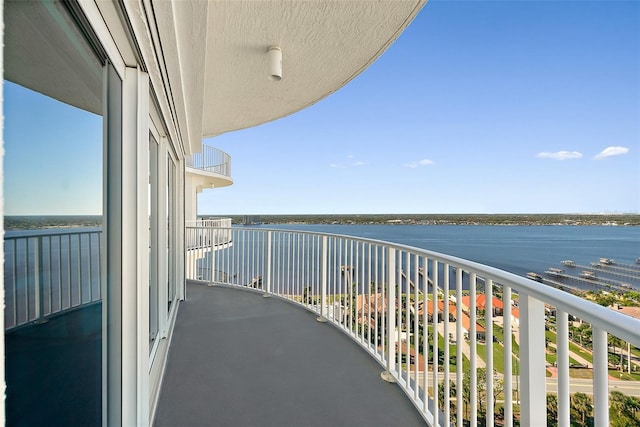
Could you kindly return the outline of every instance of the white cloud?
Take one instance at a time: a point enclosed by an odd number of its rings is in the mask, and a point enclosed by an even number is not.
[[[408,162],[410,163],[405,163],[404,166],[410,168],[416,168],[418,167],[432,165],[434,161],[427,159],[421,159],[423,160]]]
[[[354,160],[355,156],[351,155],[347,155],[349,156],[346,156],[347,161],[343,163],[342,162],[338,163],[333,163],[329,164],[329,167],[333,168],[344,169],[352,167],[357,167],[365,165],[366,163],[362,161],[356,160]]]
[[[557,160],[577,159],[582,157],[582,153],[575,151],[560,151],[556,152],[541,152],[536,155],[537,158],[547,158]]]
[[[628,153],[629,152],[629,148],[620,146],[611,146],[606,148],[601,152],[594,157],[594,159],[603,159],[609,157],[623,155]]]

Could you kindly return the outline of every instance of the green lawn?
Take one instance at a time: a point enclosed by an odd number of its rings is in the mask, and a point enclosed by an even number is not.
[[[494,337],[503,343],[505,342],[504,333],[504,328],[494,323],[493,327],[493,331]],[[519,346],[515,339],[512,333],[511,337],[512,339],[512,349],[513,353],[519,353]],[[479,319],[478,322],[481,325],[486,328],[484,319]]]
[[[580,356],[585,359],[588,363],[593,364],[593,358],[591,353],[583,349],[569,340],[569,351],[574,353]],[[550,330],[546,330],[545,333],[546,338],[552,343],[556,344],[556,334]],[[569,363],[574,363],[578,364],[578,362],[572,359],[574,361]]]
[[[557,359],[557,355],[554,353],[546,353],[546,359],[548,363],[553,365],[556,361]],[[569,359],[569,364],[572,365],[576,365],[580,363],[578,362],[570,356]]]

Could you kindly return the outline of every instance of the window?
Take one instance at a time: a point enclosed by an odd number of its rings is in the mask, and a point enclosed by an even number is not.
[[[6,319],[5,344],[7,394],[6,403],[6,425],[48,425],[52,420],[61,425],[100,425],[102,416],[102,345],[101,254],[103,134],[103,64],[63,4],[58,2],[5,2],[5,76],[4,89],[6,166],[4,180],[6,225],[17,229],[8,233],[4,241],[6,256],[5,266]],[[39,230],[26,233],[26,228]]]

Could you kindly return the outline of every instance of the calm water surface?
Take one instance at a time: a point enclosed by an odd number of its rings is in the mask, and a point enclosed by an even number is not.
[[[346,235],[393,242],[452,255],[498,268],[523,276],[529,271],[543,271],[552,266],[561,266],[561,260],[571,259],[580,264],[588,264],[602,257],[614,259],[619,263],[633,264],[640,255],[640,227],[586,226],[496,226],[462,225],[306,225],[284,224],[286,225],[263,225],[257,227],[264,228],[309,231]]]

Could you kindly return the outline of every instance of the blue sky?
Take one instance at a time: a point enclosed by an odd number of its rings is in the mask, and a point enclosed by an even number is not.
[[[5,81],[4,86],[4,177],[5,215],[63,215],[100,214],[102,209],[102,138],[103,132],[102,117],[78,109]]]
[[[400,38],[374,64],[338,92],[307,109],[271,123],[204,141],[231,154],[234,186],[206,191],[199,196],[199,214],[412,213],[585,213],[640,212],[640,2],[518,1],[430,1]],[[29,213],[44,206],[52,213],[98,213],[101,200],[93,198],[91,187],[100,189],[101,119],[83,112],[77,123],[88,126],[97,137],[79,157],[81,127],[75,135],[54,135],[31,122],[12,126],[19,113],[10,85],[6,85],[5,101],[6,181],[6,213]],[[65,162],[73,166],[53,177],[44,173],[51,163]],[[54,149],[54,138],[63,138],[74,147],[62,155]],[[37,174],[21,172],[20,163],[38,161]],[[68,182],[83,188],[69,191]],[[39,193],[23,189],[40,187]],[[16,140],[31,142],[17,145]]]
[[[231,154],[234,186],[204,192],[198,200],[201,214],[282,213],[417,213],[640,212],[640,2],[464,2],[431,0],[411,25],[377,62],[341,90],[308,109],[271,123],[205,141]],[[610,153],[621,153],[597,160],[593,159],[610,146]]]

